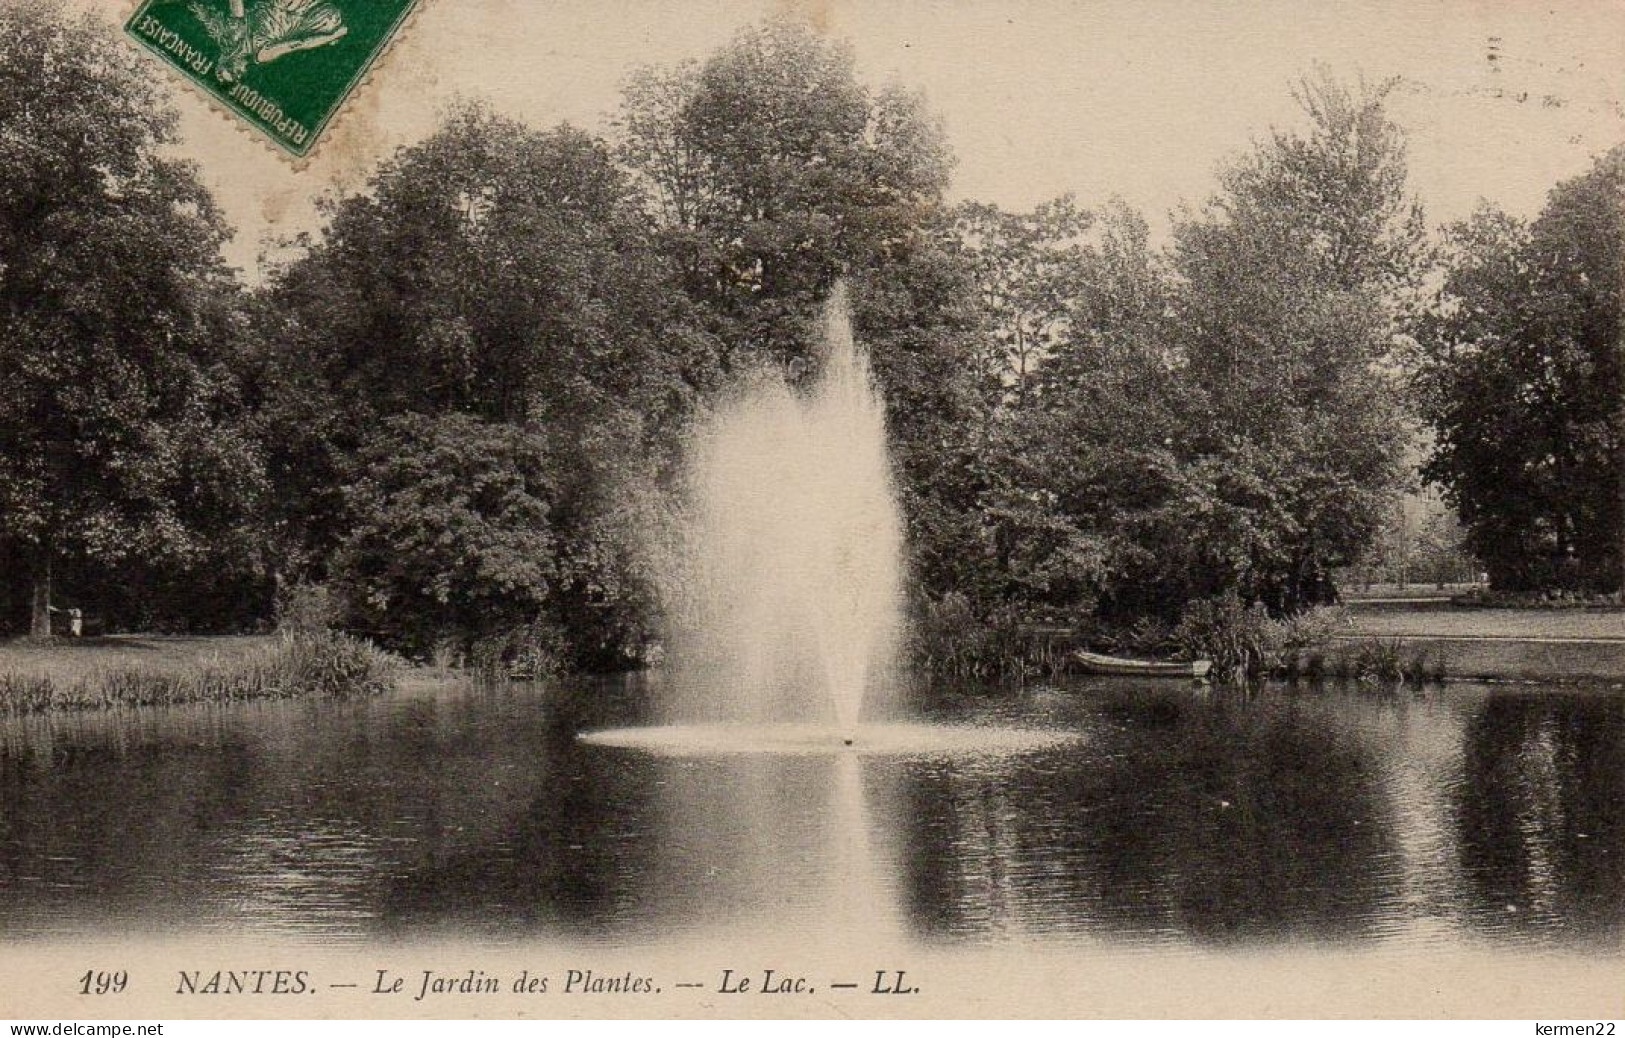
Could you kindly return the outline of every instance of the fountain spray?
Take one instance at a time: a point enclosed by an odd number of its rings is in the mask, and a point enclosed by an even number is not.
[[[676,720],[833,723],[846,745],[852,745],[863,713],[874,712],[894,670],[902,619],[903,533],[887,449],[885,405],[875,386],[867,357],[853,336],[847,287],[838,282],[824,308],[816,374],[799,388],[777,375],[763,376],[715,412],[695,434],[688,451],[688,492],[677,562],[664,582],[676,668]]]

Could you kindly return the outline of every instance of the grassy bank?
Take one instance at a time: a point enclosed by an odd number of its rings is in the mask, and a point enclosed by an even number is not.
[[[324,633],[287,636],[200,638],[122,636],[41,644],[25,640],[0,642],[0,713],[25,713],[56,709],[93,709],[117,706],[166,705],[270,698],[337,697],[380,694],[393,686],[398,661],[366,642],[342,635]]]
[[[1555,638],[1606,641],[1625,641],[1625,610],[1565,610],[1449,608],[1445,609],[1349,610],[1356,633],[1377,637],[1438,638],[1497,638],[1527,640]]]
[[[1407,656],[1424,653],[1437,660],[1451,677],[1492,680],[1625,682],[1625,610],[1431,608],[1367,609],[1351,608],[1351,637],[1397,643]]]
[[[1425,657],[1453,679],[1625,684],[1625,640],[1556,642],[1508,638],[1407,636],[1380,640],[1398,644],[1405,658]]]

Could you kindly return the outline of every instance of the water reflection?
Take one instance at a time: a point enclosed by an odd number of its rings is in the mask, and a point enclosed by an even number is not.
[[[1393,836],[1368,746],[1339,732],[1297,700],[1281,698],[1264,705],[1221,694],[1208,702],[1182,691],[1109,693],[1095,708],[1101,718],[1085,753],[1033,758],[1013,780],[947,767],[920,777],[912,813],[909,894],[922,930],[963,934],[1013,926],[1032,932],[1072,931],[1148,937],[1179,934],[1198,941],[1270,937],[1345,937],[1368,933],[1394,898]]]
[[[0,931],[10,937],[183,929],[355,941],[448,932],[491,939],[639,942],[686,935],[794,934],[798,942],[999,941],[1010,937],[1210,945],[1322,941],[1609,943],[1625,933],[1625,717],[1620,700],[1598,695],[1457,688],[1424,696],[1353,691],[1229,693],[1099,682],[1068,689],[955,696],[935,710],[958,723],[1017,724],[1078,733],[1075,743],[1001,757],[886,758],[851,755],[673,757],[576,741],[577,730],[643,722],[650,696],[634,682],[569,690],[424,688],[370,704],[269,704],[72,716],[0,724]]]
[[[1461,781],[1453,797],[1461,866],[1473,896],[1465,901],[1477,924],[1538,935],[1575,934],[1602,938],[1617,937],[1625,920],[1625,704],[1616,699],[1503,695],[1480,701],[1465,725]]]

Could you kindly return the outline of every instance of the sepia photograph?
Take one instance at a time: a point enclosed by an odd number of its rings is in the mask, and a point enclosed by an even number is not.
[[[1610,1021],[1625,1017],[1625,15],[1620,0],[612,0],[0,0],[0,1018],[19,1021],[732,1019],[1457,1020]]]

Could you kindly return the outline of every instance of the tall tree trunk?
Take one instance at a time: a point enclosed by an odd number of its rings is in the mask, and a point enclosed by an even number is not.
[[[34,574],[31,613],[31,635],[36,638],[49,638],[52,633],[50,609],[51,589],[51,553],[48,545],[42,552]]]

